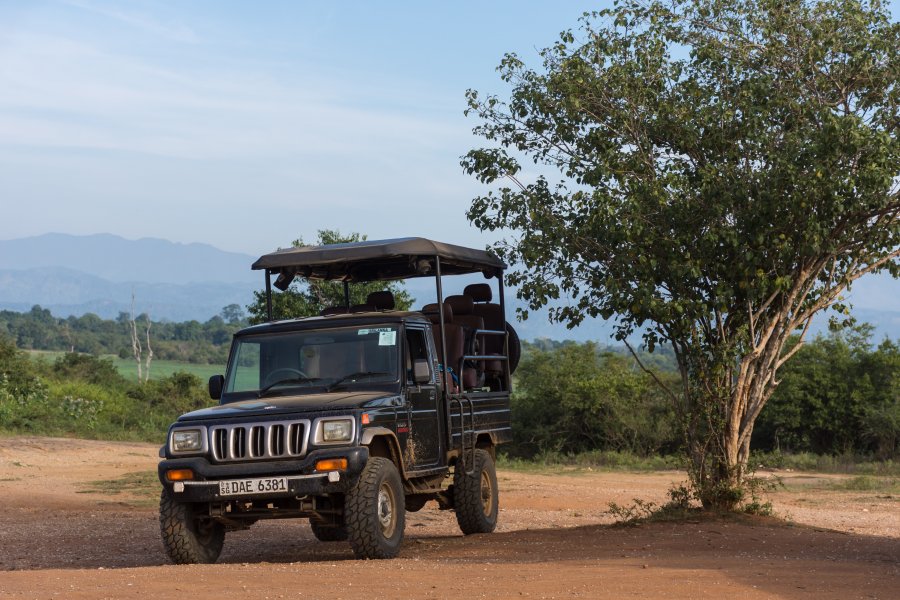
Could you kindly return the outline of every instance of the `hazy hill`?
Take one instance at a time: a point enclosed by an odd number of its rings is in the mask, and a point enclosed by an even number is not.
[[[234,303],[244,306],[249,303],[255,286],[245,283],[194,283],[186,284],[127,282],[114,282],[70,269],[49,267],[24,270],[0,270],[0,309],[24,312],[30,310],[33,305],[38,304],[60,317],[93,313],[103,318],[115,318],[121,312],[130,312],[132,291],[134,292],[136,313],[149,312],[154,320],[184,321],[189,320],[205,321],[219,313],[224,306]]]
[[[110,234],[79,236],[52,233],[29,238],[0,241],[0,309],[26,311],[38,303],[58,316],[81,315],[89,311],[105,318],[114,318],[122,311],[130,310],[131,294],[134,289],[137,312],[150,312],[154,319],[182,320],[195,319],[203,321],[219,313],[222,307],[235,302],[245,308],[252,298],[252,291],[263,287],[263,274],[249,270],[255,256],[223,251],[207,244],[180,244],[158,239],[129,240]],[[860,279],[849,295],[857,320],[870,322],[876,326],[876,340],[886,335],[900,340],[900,282],[885,274]],[[545,312],[539,312],[515,326],[523,340],[541,338],[609,341],[613,326],[602,321],[587,321],[578,329],[568,330],[563,326],[549,323]],[[409,280],[407,288],[416,299],[414,308],[434,301],[435,291],[433,280]],[[480,275],[444,278],[445,294],[461,293],[466,284],[485,281]],[[515,297],[515,290],[507,289],[506,296],[511,322],[513,309],[521,304]],[[823,331],[827,326],[827,317],[817,320],[814,331]]]
[[[129,240],[110,234],[83,236],[52,233],[34,237],[0,241],[0,308],[26,312],[36,303],[48,309],[56,316],[80,315],[91,312],[105,318],[114,318],[122,311],[130,310],[132,290],[135,295],[136,312],[149,312],[153,318],[180,321],[194,319],[203,321],[219,313],[224,306],[234,303],[244,306],[250,302],[253,290],[262,288],[263,274],[249,269],[256,257],[223,251],[205,244],[180,244],[158,239]]]
[[[0,269],[28,270],[36,268],[59,267],[77,271],[114,282],[131,282],[185,284],[197,282],[260,283],[263,275],[250,270],[251,263],[258,257],[223,251],[209,245],[196,243],[182,244],[159,239],[147,238],[129,240],[110,234],[79,236],[56,233],[49,233],[39,236],[10,240],[0,240]]]

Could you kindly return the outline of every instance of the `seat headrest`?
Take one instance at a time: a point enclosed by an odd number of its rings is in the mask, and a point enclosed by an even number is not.
[[[424,305],[421,311],[426,316],[434,323],[439,323],[439,305],[435,303]],[[444,323],[453,323],[453,309],[446,301],[443,305]]]
[[[389,291],[386,290],[382,291],[378,291],[368,294],[366,301],[366,304],[372,305],[378,310],[393,310],[395,307],[395,302],[393,293]]]
[[[485,283],[480,283],[476,284],[471,284],[466,286],[464,290],[464,295],[469,296],[474,302],[490,302],[492,299],[492,290],[489,284]]]
[[[469,296],[465,295],[453,295],[445,298],[444,302],[452,308],[454,315],[467,315],[472,314],[474,305],[473,299]]]

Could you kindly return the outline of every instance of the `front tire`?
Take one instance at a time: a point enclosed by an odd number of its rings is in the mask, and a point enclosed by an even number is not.
[[[405,512],[404,493],[399,473],[395,465],[388,459],[381,457],[370,457],[356,485],[348,492],[345,500],[344,519],[350,543],[357,558],[364,559],[385,559],[397,556],[403,540],[405,524]]]
[[[194,504],[179,502],[173,498],[170,491],[164,488],[161,495],[159,516],[161,536],[167,555],[174,564],[194,564],[199,563],[208,564],[215,563],[221,553],[224,544],[225,530],[223,525],[207,517],[199,515]]]
[[[454,474],[453,495],[456,516],[459,527],[464,534],[489,533],[495,530],[498,518],[499,494],[495,466],[490,454],[482,449],[476,449],[474,455],[474,472],[468,476],[458,464]]]

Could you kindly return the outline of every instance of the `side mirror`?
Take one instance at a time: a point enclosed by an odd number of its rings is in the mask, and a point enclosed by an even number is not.
[[[414,360],[413,373],[413,378],[415,383],[418,384],[429,383],[431,380],[431,373],[427,359],[422,358]]]
[[[210,397],[215,400],[220,400],[224,386],[224,375],[215,375],[209,378],[208,389]]]

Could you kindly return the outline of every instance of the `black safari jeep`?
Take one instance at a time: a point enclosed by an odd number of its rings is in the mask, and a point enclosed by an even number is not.
[[[347,540],[358,558],[390,558],[398,555],[404,535],[405,511],[419,511],[430,499],[453,511],[464,534],[493,532],[498,518],[498,487],[494,464],[496,446],[510,440],[510,375],[518,360],[519,341],[505,319],[503,295],[503,262],[486,252],[415,238],[287,249],[262,256],[252,267],[265,270],[269,322],[235,333],[225,376],[211,377],[208,390],[220,405],[182,415],[170,428],[157,471],[163,487],[160,504],[160,531],[168,555],[174,563],[210,563],[218,560],[227,531],[245,529],[260,519],[308,518],[314,535],[321,541]],[[326,309],[322,316],[272,322],[272,277],[276,288],[285,290],[294,277],[343,281],[345,305]],[[414,312],[396,311],[391,292],[373,292],[365,305],[349,305],[352,283],[434,276],[438,302]],[[461,295],[442,297],[442,276],[476,273],[497,281],[497,304],[489,283],[470,284]]]

